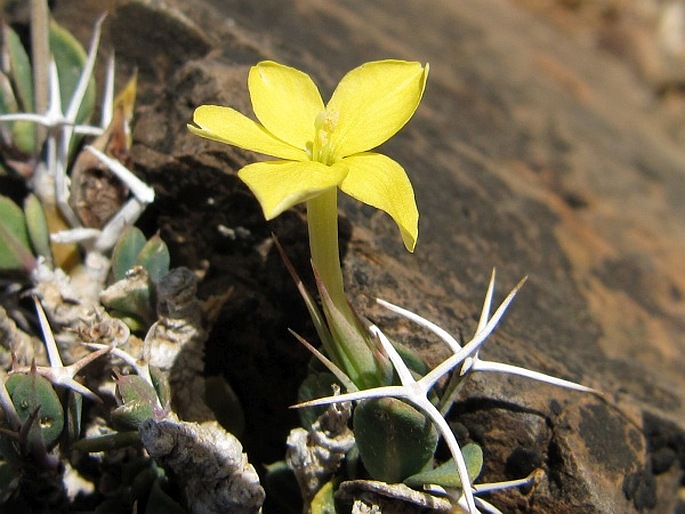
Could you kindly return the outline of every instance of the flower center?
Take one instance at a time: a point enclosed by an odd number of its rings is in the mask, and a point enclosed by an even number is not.
[[[332,146],[332,135],[335,130],[338,120],[338,113],[334,111],[324,110],[317,117],[315,121],[315,134],[312,149],[312,160],[320,162],[327,165],[332,165],[335,161],[334,150]]]

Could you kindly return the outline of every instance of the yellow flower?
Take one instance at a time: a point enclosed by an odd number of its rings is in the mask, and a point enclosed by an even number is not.
[[[411,184],[403,168],[395,161],[385,155],[368,151],[385,142],[402,128],[415,112],[423,94],[429,67],[415,62],[386,60],[366,63],[351,71],[342,79],[326,106],[323,101],[317,87],[308,75],[298,70],[270,61],[261,62],[250,69],[248,85],[256,122],[232,108],[212,105],[199,106],[195,111],[190,131],[200,136],[281,159],[250,164],[240,170],[238,175],[250,188],[262,206],[266,219],[272,219],[296,204],[316,197],[331,188],[338,187],[348,195],[388,213],[397,223],[407,250],[413,251],[418,235],[418,213]]]

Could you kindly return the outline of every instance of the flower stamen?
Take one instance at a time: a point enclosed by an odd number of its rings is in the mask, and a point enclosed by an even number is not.
[[[332,135],[335,131],[338,123],[339,115],[337,112],[326,109],[319,114],[315,121],[315,136],[313,146],[313,152],[312,156],[313,160],[320,162],[327,165],[332,165],[335,161],[335,156],[332,145]]]

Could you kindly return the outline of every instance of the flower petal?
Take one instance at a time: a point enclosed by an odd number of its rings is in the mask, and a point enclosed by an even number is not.
[[[305,152],[275,137],[260,125],[236,110],[229,107],[210,105],[203,105],[196,109],[193,116],[194,125],[189,124],[188,129],[192,132],[203,137],[256,152],[285,159],[298,160],[307,160],[308,156]]]
[[[293,206],[316,196],[329,188],[338,186],[347,174],[347,167],[342,163],[329,166],[316,162],[268,161],[249,164],[239,171],[238,175],[247,185],[256,197],[262,207],[266,220],[272,219]]]
[[[277,137],[298,148],[306,151],[307,143],[311,144],[315,134],[314,122],[316,118],[325,108],[317,87],[308,75],[296,69],[270,61],[263,61],[252,67],[248,77],[248,86],[255,115],[265,128]]]
[[[347,194],[362,202],[382,210],[391,216],[399,228],[405,246],[408,250],[413,252],[418,236],[418,211],[415,200],[413,188],[403,168],[395,161],[384,155],[375,153],[362,153],[343,159],[341,162],[347,165],[349,172],[340,185],[340,189]]]
[[[333,128],[330,133],[330,144],[332,153],[339,158],[373,149],[387,140],[402,128],[411,117],[417,108],[424,92],[429,66],[423,67],[420,63],[394,60],[387,60],[366,63],[351,71],[341,80],[326,108],[326,116]]]

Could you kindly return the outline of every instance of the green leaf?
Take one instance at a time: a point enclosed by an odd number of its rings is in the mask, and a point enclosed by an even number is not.
[[[137,401],[150,404],[154,406],[157,402],[157,396],[153,386],[148,383],[145,379],[137,375],[122,375],[117,378],[116,383],[116,389],[119,396],[124,404]]]
[[[460,489],[462,486],[456,466],[452,458],[436,468],[418,473],[407,478],[404,482],[407,485],[414,488],[421,488],[427,484],[439,485],[446,488]],[[474,443],[470,443],[463,446],[461,450],[467,466],[469,479],[473,482],[477,478],[481,471],[483,463],[483,453],[481,447]]]
[[[66,425],[67,427],[67,438],[70,443],[77,441],[80,437],[81,430],[83,402],[83,396],[79,393],[68,389],[67,394]]]
[[[129,499],[133,501],[139,501],[147,499],[154,484],[159,479],[164,479],[164,470],[156,466],[153,460],[141,469],[136,470],[137,466],[129,468],[122,472],[122,482],[131,484],[130,489]]]
[[[153,417],[155,408],[158,404],[157,396],[153,386],[148,383],[145,379],[137,375],[126,375],[117,377],[116,386],[117,393],[124,404],[113,410],[111,414],[112,421],[118,426],[123,426],[127,428],[138,428],[144,421]]]
[[[4,72],[0,72],[0,114],[5,114],[16,113],[18,110],[18,106],[9,77]],[[13,122],[4,122],[7,126],[11,127]]]
[[[60,84],[61,101],[64,108],[70,104],[73,95],[79,81],[80,75],[87,58],[85,50],[72,34],[51,19],[50,26],[49,42],[51,51],[56,63]],[[86,122],[94,112],[96,95],[95,80],[91,77],[83,100],[76,118],[76,123],[81,124]]]
[[[395,341],[391,340],[393,346],[409,369],[421,376],[425,375],[430,370],[418,353],[411,348]]]
[[[140,322],[149,326],[155,321],[155,310],[152,301],[152,291],[153,287],[146,270],[140,266],[136,266],[129,272],[125,278],[116,282],[100,293],[100,299],[103,305],[109,309],[113,315],[119,317],[128,324],[128,318],[132,318],[136,325]],[[133,330],[135,326],[129,325]]]
[[[167,246],[159,235],[155,234],[142,248],[139,253],[136,260],[136,264],[144,267],[147,271],[150,278],[154,283],[158,282],[162,276],[166,275],[169,271],[170,261],[170,255]]]
[[[12,131],[12,143],[15,148],[27,154],[34,154],[36,147],[36,125],[28,121],[22,120],[13,122]]]
[[[82,439],[72,445],[72,449],[89,453],[107,451],[134,445],[140,445],[140,438],[137,430],[130,431],[118,432],[96,437]]]
[[[9,499],[19,485],[19,477],[17,472],[8,462],[0,462],[0,505]]]
[[[49,381],[36,373],[24,374],[18,373],[9,376],[6,382],[6,387],[22,423],[26,420],[35,409],[39,408],[37,424],[40,428],[41,435],[46,446],[50,446],[57,441],[64,427],[64,416],[63,407],[55,391]]]
[[[432,461],[438,443],[438,435],[431,421],[409,404],[393,398],[379,398],[360,402],[354,410],[353,425],[355,437],[362,461],[367,470],[374,479],[392,483],[397,483],[425,469]]]
[[[34,108],[33,99],[34,99],[33,78],[33,74],[29,57],[17,34],[10,26],[6,24],[2,27],[8,60],[8,70],[5,70],[12,83],[16,98],[18,102],[18,110],[25,112],[33,112]]]
[[[310,372],[305,378],[298,389],[297,401],[300,403],[313,399],[331,395],[333,384],[341,385],[334,375],[329,372]],[[316,419],[327,410],[328,406],[320,406],[318,407],[310,407],[298,409],[298,414],[300,418],[300,423],[302,427],[309,429]]]
[[[14,270],[25,269],[27,263],[27,259],[32,255],[24,213],[12,200],[7,197],[0,195],[0,270]]]
[[[186,510],[169,495],[163,490],[158,479],[153,484],[144,514],[187,514]]]
[[[34,95],[32,70],[28,55],[17,35],[7,24],[3,28],[3,32],[7,62],[7,77],[10,82],[3,87],[3,99],[1,108],[7,112],[34,112],[33,99]],[[36,149],[36,124],[26,121],[16,121],[11,124],[11,146],[25,153],[30,154],[34,153]],[[7,90],[11,87],[11,92]]]
[[[263,483],[267,496],[267,504],[272,507],[270,511],[282,514],[301,514],[303,510],[301,493],[297,481],[293,472],[288,466],[285,461],[278,461],[271,464],[265,465],[266,471],[264,478]]]
[[[334,495],[334,485],[333,481],[329,481],[321,487],[314,497],[311,502],[311,514],[336,514]]]
[[[239,438],[242,437],[245,431],[245,418],[243,409],[239,398],[233,389],[222,375],[206,377],[205,382],[205,403],[214,413],[218,421],[222,426],[226,430]]]
[[[171,388],[169,382],[169,377],[168,372],[162,370],[154,366],[149,366],[149,369],[152,382],[162,407],[168,406],[171,401]]]
[[[145,237],[140,229],[134,226],[129,226],[123,232],[120,238],[113,249],[112,258],[112,273],[114,282],[121,280],[125,277],[127,272],[135,266],[137,258],[146,242]]]
[[[24,211],[29,237],[34,250],[36,254],[42,256],[50,263],[52,262],[52,252],[50,242],[50,234],[46,216],[41,201],[33,194],[29,194],[24,201]]]
[[[123,429],[127,430],[139,428],[145,421],[153,417],[154,411],[154,406],[143,402],[134,401],[120,406],[115,409],[111,412],[111,416],[112,426],[118,429]]]
[[[143,320],[135,316],[125,312],[114,309],[108,308],[108,311],[111,316],[120,319],[131,331],[136,332],[144,332],[148,328],[150,324]]]

